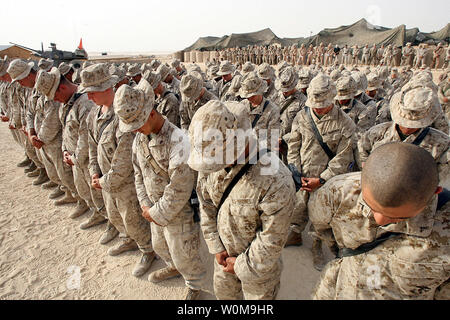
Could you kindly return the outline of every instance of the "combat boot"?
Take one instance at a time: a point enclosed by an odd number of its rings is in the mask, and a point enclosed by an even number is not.
[[[77,205],[75,209],[69,216],[70,217],[68,218],[75,219],[86,213],[86,212],[90,210],[89,206],[88,206],[84,200],[78,200],[78,201]]]
[[[49,179],[45,170],[46,169],[41,168],[40,170],[39,168],[39,175],[37,179],[32,182],[33,183],[31,184],[36,186],[41,185],[46,182],[50,180]]]
[[[61,190],[60,187],[58,187],[49,195],[49,199],[53,200],[58,198],[65,194],[64,191]]]
[[[61,206],[63,205],[77,203],[77,199],[72,196],[71,192],[67,189],[66,189],[65,193],[65,197],[61,199],[54,202],[54,205],[57,206]]]
[[[107,253],[111,256],[116,256],[129,251],[134,251],[138,249],[138,247],[137,243],[133,240],[128,238],[129,239],[124,239],[124,241],[118,245],[109,249]]]
[[[42,189],[47,190],[49,190],[57,187],[59,185],[51,181],[48,182],[42,185]]]
[[[187,291],[184,300],[197,300],[201,292],[201,290],[195,290],[191,288],[187,288]]]
[[[156,256],[155,252],[153,251],[150,253],[142,253],[141,259],[140,260],[135,266],[132,272],[132,276],[139,277],[146,273],[150,268]]]
[[[322,241],[319,239],[314,239],[313,242],[312,248],[313,262],[314,268],[319,271],[322,271],[325,265],[325,261],[324,256],[322,250]]]
[[[177,269],[176,268],[168,266],[164,268],[153,272],[149,275],[148,280],[153,283],[157,283],[173,278],[177,277],[181,275]]]
[[[100,244],[104,245],[108,243],[114,239],[119,233],[119,232],[108,220],[107,227],[99,241]]]
[[[37,167],[33,161],[28,167],[29,168],[24,169],[24,173],[27,174],[31,173],[37,170]]]
[[[80,229],[85,230],[91,228],[91,227],[99,225],[106,222],[108,220],[100,214],[99,213],[96,209],[94,212],[88,220],[80,224]]]
[[[31,161],[27,156],[26,159],[25,159],[19,163],[18,162],[17,167],[21,167],[20,168],[29,166],[31,163]]]
[[[294,246],[302,246],[302,234],[300,233],[295,232],[291,230],[289,233],[287,241],[285,245],[285,247]]]

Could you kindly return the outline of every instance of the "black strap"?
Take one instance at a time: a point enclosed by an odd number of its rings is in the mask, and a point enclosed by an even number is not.
[[[374,249],[386,241],[390,239],[395,238],[401,235],[402,235],[402,233],[398,233],[388,232],[377,239],[369,243],[366,243],[355,249],[344,248],[339,250],[338,258],[341,258],[354,256],[363,254],[368,252]]]
[[[163,95],[163,99],[172,92],[170,91],[166,91]]]
[[[289,106],[295,101],[295,96],[291,97],[288,101],[287,100],[281,109],[280,110],[280,116],[284,113]]]
[[[114,119],[114,115],[112,116],[111,117],[111,118],[104,122],[100,128],[98,133],[97,140],[99,142],[103,133],[106,128]]]
[[[312,117],[310,108],[309,107],[305,107],[306,113],[308,117],[309,122],[313,130],[314,134],[314,135],[322,148],[329,158],[331,160],[337,155],[333,152],[331,150],[326,143],[324,143],[323,139]]]
[[[430,127],[428,127],[424,129],[420,134],[412,143],[413,144],[417,146],[419,146],[421,144],[428,134],[430,130]]]
[[[218,214],[223,204],[231,192],[234,187],[245,174],[246,174],[253,164],[257,163],[260,157],[264,156],[265,154],[270,152],[270,150],[266,149],[262,149],[257,155],[244,165],[232,180],[225,190],[217,208],[217,212]]]
[[[269,103],[269,100],[267,100],[264,105],[263,109],[261,113],[256,115],[254,121],[252,123],[252,128],[256,128],[255,127],[259,120],[262,115],[266,109]]]
[[[67,105],[67,109],[64,118],[63,124],[65,127],[67,117],[70,111],[75,103],[82,95],[81,93],[75,93],[70,100]]]
[[[450,192],[449,190],[444,188],[442,194],[441,192],[438,196],[438,201],[437,210],[439,210],[443,208],[450,200]]]

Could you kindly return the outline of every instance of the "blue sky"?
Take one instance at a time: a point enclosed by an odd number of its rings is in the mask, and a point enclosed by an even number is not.
[[[371,23],[388,27],[395,27],[403,23],[408,28],[417,27],[424,32],[437,31],[450,22],[450,1],[446,0],[421,1],[417,0],[395,0],[363,1],[351,0],[331,1],[265,0],[255,1],[233,0],[212,1],[200,0],[153,0],[149,1],[125,0],[96,1],[92,0],[42,0],[36,1],[22,0],[20,1],[2,1],[2,9],[0,13],[0,44],[7,44],[11,41],[35,48],[40,48],[41,40],[47,48],[50,42],[55,42],[61,49],[74,50],[82,36],[85,50],[92,52],[106,51],[113,52],[174,51],[180,50],[190,45],[202,36],[221,36],[233,33],[242,33],[256,31],[269,27],[278,37],[305,37],[316,33],[325,28],[333,28],[353,23],[362,18],[366,18]]]

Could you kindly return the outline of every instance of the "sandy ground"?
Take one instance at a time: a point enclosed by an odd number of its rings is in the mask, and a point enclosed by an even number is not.
[[[75,206],[55,207],[48,198],[50,192],[32,185],[32,179],[25,176],[21,168],[16,167],[17,163],[23,159],[23,151],[14,141],[6,125],[0,124],[0,289],[0,299],[183,299],[185,287],[181,277],[156,285],[147,281],[148,274],[164,266],[164,261],[156,260],[148,273],[138,279],[131,275],[132,268],[140,256],[137,251],[124,254],[118,257],[107,256],[107,249],[118,242],[118,237],[104,247],[98,242],[106,225],[97,226],[86,231],[79,230],[79,224],[86,218],[87,214],[74,220],[67,218]],[[311,292],[319,277],[319,273],[312,267],[311,238],[305,233],[305,243],[303,247],[285,249],[283,253],[284,267],[278,299],[310,299]],[[208,271],[205,287],[200,299],[215,299],[212,285],[213,257],[208,254],[204,241],[202,241],[201,256]],[[76,285],[76,270],[80,271],[80,284],[78,289],[73,289]]]

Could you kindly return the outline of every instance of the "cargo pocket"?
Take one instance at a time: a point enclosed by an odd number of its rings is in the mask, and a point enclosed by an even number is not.
[[[443,266],[439,264],[417,263],[413,263],[394,257],[391,262],[391,271],[393,280],[397,285],[401,293],[406,296],[412,298],[416,298],[420,295],[423,299],[423,296],[433,295],[436,288],[446,281],[448,277],[445,273]]]

